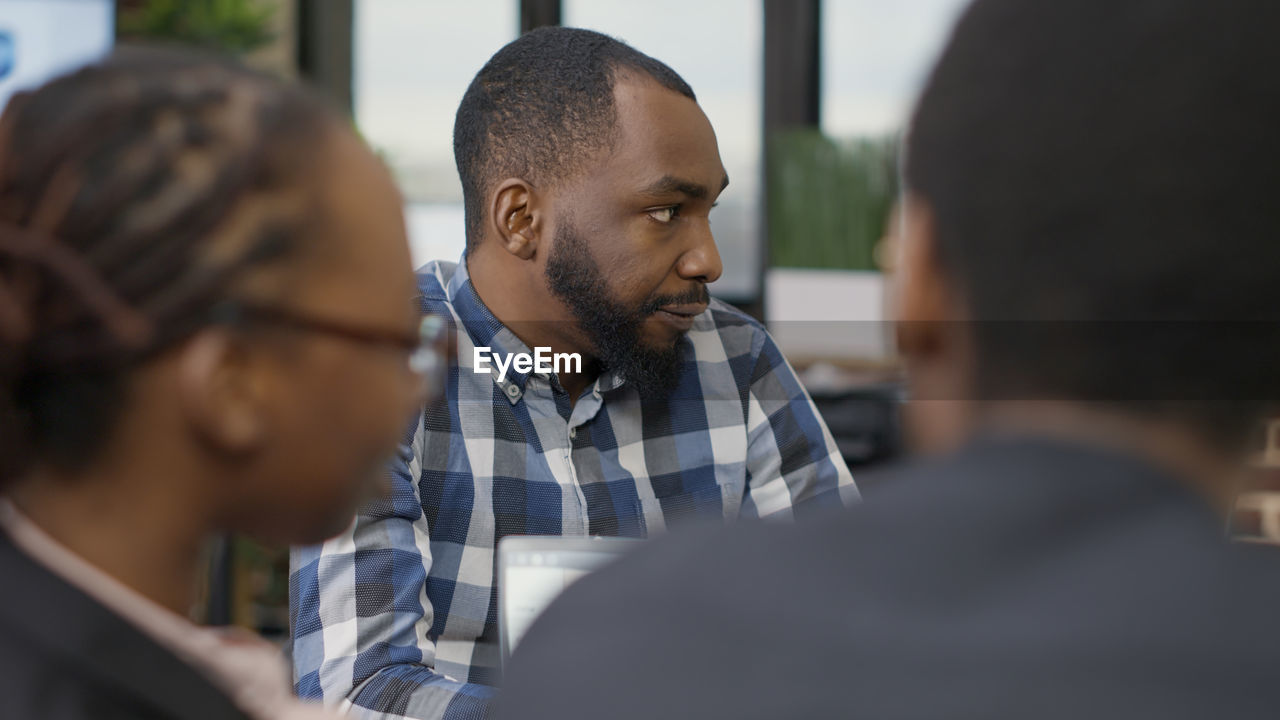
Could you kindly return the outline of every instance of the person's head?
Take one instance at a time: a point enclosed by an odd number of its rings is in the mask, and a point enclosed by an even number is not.
[[[1142,422],[1175,422],[1219,450],[1237,450],[1266,403],[1276,400],[1280,346],[1264,323],[1280,320],[1280,205],[1273,196],[1280,183],[1280,74],[1280,46],[1273,36],[1280,23],[1280,6],[1248,0],[1135,0],[978,0],[964,13],[923,90],[908,130],[900,341],[917,377],[916,398],[1085,403]]]
[[[469,262],[501,264],[509,292],[519,294],[529,316],[515,319],[565,323],[564,331],[607,365],[616,366],[645,394],[660,394],[674,374],[678,340],[709,299],[705,285],[719,278],[722,266],[709,228],[709,212],[727,181],[714,133],[688,84],[666,65],[608,36],[578,28],[547,28],[530,32],[498,51],[473,80],[458,109],[453,143],[465,197]]]
[[[393,449],[418,399],[418,381],[407,368],[406,356],[417,333],[414,283],[397,193],[387,173],[334,112],[305,92],[214,58],[135,48],[12,99],[0,119],[0,482],[9,485],[105,482],[104,478],[155,474],[157,486],[206,514],[193,520],[282,542],[314,542],[341,531],[378,482],[380,464]]]

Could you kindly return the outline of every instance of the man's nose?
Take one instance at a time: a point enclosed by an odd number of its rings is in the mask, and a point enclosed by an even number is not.
[[[712,283],[720,277],[723,269],[722,262],[711,231],[709,219],[704,219],[692,229],[694,236],[691,240],[692,245],[680,259],[677,265],[677,271],[682,279],[700,281],[704,283]]]

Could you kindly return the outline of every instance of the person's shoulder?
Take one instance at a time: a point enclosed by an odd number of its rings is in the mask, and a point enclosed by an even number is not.
[[[720,300],[712,298],[706,311],[696,321],[689,335],[696,340],[699,335],[705,336],[713,335],[728,346],[758,348],[761,340],[768,337],[767,330],[761,322],[744,312]]]
[[[1280,616],[1273,611],[1280,599],[1280,548],[1271,542],[1236,540],[1228,545],[1231,560],[1226,570],[1232,577],[1223,580],[1229,582],[1240,594],[1260,601],[1256,609],[1259,617],[1266,617],[1276,631],[1280,633]]]
[[[57,623],[56,617],[19,617],[6,612],[0,614],[0,666],[6,669],[0,676],[0,718],[58,718],[62,720],[129,718],[133,720],[158,719],[164,717],[142,699],[113,681],[104,681],[103,677],[85,668],[80,652],[89,649],[69,647],[46,628],[48,623]],[[105,630],[99,634],[118,642],[120,635]],[[56,712],[51,705],[50,698],[57,697]],[[116,644],[109,651],[127,651]]]
[[[826,614],[809,602],[829,570],[814,571],[815,561],[835,562],[832,543],[823,540],[832,529],[827,522],[798,524],[743,521],[728,527],[717,524],[679,528],[642,546],[614,564],[577,581],[545,611],[520,643],[506,674],[496,716],[536,720],[555,717],[583,717],[581,707],[611,707],[611,718],[733,716],[745,696],[757,697],[763,686],[754,681],[768,675],[762,667],[796,657],[776,650],[808,632],[789,633],[793,620],[802,619],[811,630],[813,619]]]
[[[1236,541],[1231,546],[1234,562],[1219,577],[1208,579],[1227,596],[1218,606],[1235,621],[1240,640],[1235,647],[1252,648],[1258,638],[1280,638],[1280,615],[1274,610],[1280,603],[1280,548],[1268,543]],[[1273,651],[1273,643],[1264,643]]]
[[[78,667],[52,649],[6,627],[0,625],[0,663],[6,670],[0,677],[0,718],[58,718],[62,720],[129,718],[143,720],[162,717],[118,689],[80,671]],[[56,711],[49,699],[57,697]]]
[[[1275,665],[1277,651],[1256,639],[1280,633],[1274,609],[1280,584],[1280,556],[1274,548],[1238,547],[1236,560],[1224,562],[1222,537],[1206,531],[1196,511],[1159,477],[1122,458],[1030,441],[977,447],[942,457],[916,460],[863,477],[864,504],[814,515],[796,523],[753,522],[674,531],[571,587],[530,631],[512,663],[506,691],[512,718],[570,717],[590,700],[622,706],[616,717],[711,717],[731,699],[763,716],[788,716],[770,705],[796,702],[779,685],[801,697],[830,698],[819,681],[805,694],[805,683],[840,669],[870,709],[904,701],[881,683],[924,647],[945,657],[971,656],[977,670],[993,677],[1017,676],[1025,659],[1059,658],[1069,674],[1086,648],[1085,666],[1103,666],[1114,656],[1144,659],[1154,636],[1203,671],[1229,666],[1253,674]],[[1000,637],[1010,655],[994,656],[962,638]],[[932,677],[941,684],[953,670]]]
[[[0,605],[0,666],[7,670],[0,679],[0,718],[39,717],[141,720],[185,716],[175,710],[192,703],[202,705],[201,717],[244,719],[231,700],[198,671],[129,622],[19,549],[4,531],[0,529],[0,575],[10,580],[14,588]],[[58,698],[58,714],[50,713],[50,697]]]
[[[456,262],[441,260],[431,260],[415,270],[419,299],[425,310],[438,312],[451,304],[448,295],[448,288],[458,267]]]
[[[720,300],[712,298],[706,311],[697,318],[687,337],[692,346],[694,360],[705,363],[724,363],[749,374],[762,355],[779,354],[766,328],[761,322],[744,312]]]
[[[711,298],[705,315],[713,327],[722,328],[745,327],[761,333],[766,332],[763,324],[745,312],[717,298]]]
[[[854,535],[887,539],[883,531],[893,532],[894,522],[880,522],[861,507],[824,510],[808,515],[803,523],[744,520],[728,526],[714,523],[686,525],[647,542],[616,563],[579,581],[566,595],[563,612],[566,625],[577,625],[583,613],[598,614],[591,608],[616,608],[621,600],[647,618],[638,627],[699,622],[691,607],[739,607],[762,603],[770,593],[762,591],[785,577],[789,584],[825,574],[829,569],[831,548],[848,549]],[[707,582],[708,572],[714,569],[717,582]],[[855,552],[846,559],[852,560],[861,543],[853,542]]]

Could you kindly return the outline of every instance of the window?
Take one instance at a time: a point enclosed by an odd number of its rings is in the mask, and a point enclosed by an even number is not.
[[[70,72],[109,53],[113,45],[114,17],[114,4],[106,0],[1,0],[4,9],[0,16],[0,111],[14,92],[35,87],[58,75]]]
[[[822,71],[821,126],[826,134],[835,138],[880,137],[898,133],[906,123],[910,109],[953,23],[966,0],[913,0],[909,2],[887,3],[882,0],[824,0],[822,7]]]
[[[458,260],[465,246],[463,199],[452,151],[452,130],[456,110],[470,81],[494,52],[517,36],[519,29],[519,0],[355,0],[353,83],[356,122],[361,133],[390,165],[405,195],[407,224],[416,265],[433,259]]]
[[[641,3],[628,0],[563,0],[563,25],[588,28],[609,34],[668,64],[690,84],[716,132],[720,153],[731,181],[712,214],[712,227],[724,266],[723,277],[709,288],[715,296],[730,300],[751,300],[758,296],[761,127],[761,84],[763,20],[762,3],[739,0],[650,0]]]

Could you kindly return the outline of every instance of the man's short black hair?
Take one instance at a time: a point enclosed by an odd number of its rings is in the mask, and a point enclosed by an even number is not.
[[[468,249],[480,239],[486,197],[492,183],[507,177],[520,177],[535,183],[555,183],[580,169],[584,160],[611,145],[616,119],[613,90],[618,77],[632,72],[648,77],[669,89],[696,101],[691,87],[667,65],[601,33],[576,28],[548,27],[531,31],[499,50],[473,79],[457,111],[454,132],[454,151],[464,195]]]
[[[959,290],[973,316],[978,358],[977,392],[984,398],[1045,398],[1098,400],[1145,412],[1178,412],[1221,440],[1236,439],[1264,402],[1276,401],[1280,362],[1280,201],[1280,3],[1245,0],[979,0],[965,12],[927,83],[909,128],[906,182],[934,211],[940,267]]]

